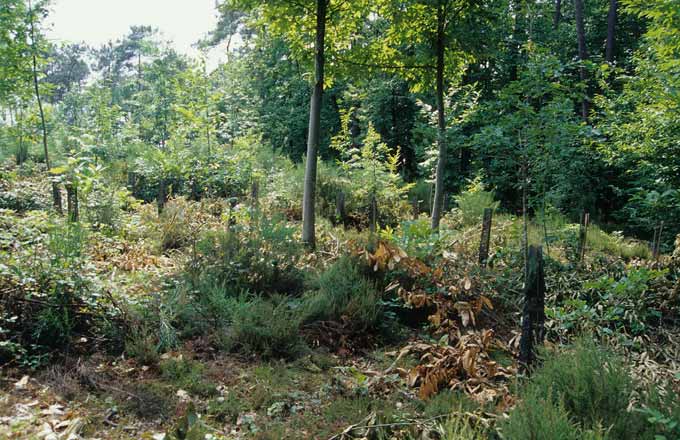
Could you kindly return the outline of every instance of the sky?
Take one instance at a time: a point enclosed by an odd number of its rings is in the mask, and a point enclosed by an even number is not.
[[[95,47],[119,38],[126,34],[132,25],[150,25],[162,31],[163,39],[172,41],[172,46],[180,53],[196,56],[198,52],[190,46],[214,28],[217,21],[217,12],[215,8],[215,0],[52,0],[52,10],[46,22],[51,25],[47,33],[48,38],[54,42],[83,42]],[[223,50],[215,49],[209,55],[209,66],[214,68],[220,60],[224,60]]]

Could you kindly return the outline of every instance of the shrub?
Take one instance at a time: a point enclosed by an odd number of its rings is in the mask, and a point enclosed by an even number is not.
[[[298,240],[294,236],[293,228],[276,219],[260,218],[253,224],[254,230],[249,230],[242,227],[235,227],[225,232],[209,232],[197,244],[198,257],[189,272],[191,280],[195,283],[202,278],[204,282],[228,288],[232,291],[246,290],[262,294],[282,293],[295,294],[302,290],[304,278],[302,272],[297,266],[303,250]]]
[[[511,413],[510,417],[506,421],[502,422],[500,427],[503,439],[512,440],[537,439],[566,440],[580,440],[582,437],[576,425],[572,423],[563,402],[559,400],[555,403],[552,395],[543,396],[531,394],[527,394]]]
[[[631,269],[622,277],[617,280],[612,277],[604,276],[594,281],[584,283],[584,289],[590,289],[592,293],[590,305],[595,309],[602,327],[609,327],[615,330],[628,332],[634,335],[640,335],[645,333],[651,325],[659,323],[662,313],[658,308],[662,302],[659,293],[651,287],[665,276],[666,272],[648,269],[644,268]]]
[[[218,392],[216,386],[204,378],[204,368],[200,363],[182,358],[171,358],[160,362],[160,368],[163,379],[192,394],[204,397],[215,396]]]
[[[135,359],[140,363],[144,365],[156,365],[160,359],[160,356],[157,337],[148,330],[150,329],[140,326],[131,330],[128,335],[125,344],[125,351],[127,355]]]
[[[207,413],[220,423],[229,423],[231,424],[236,423],[238,417],[245,408],[245,406],[241,400],[235,392],[228,392],[226,396],[210,401],[207,407]]]
[[[590,340],[583,338],[562,352],[553,355],[543,354],[543,364],[520,393],[522,403],[513,410],[508,420],[500,425],[506,439],[541,438],[595,438],[603,432],[602,438],[621,439],[640,439],[653,438],[644,419],[640,414],[628,411],[629,402],[633,391],[633,383],[621,359],[613,355]],[[584,430],[577,436],[579,425]]]
[[[229,350],[233,350],[260,355],[264,358],[294,358],[302,352],[304,347],[299,331],[300,327],[300,317],[298,312],[290,308],[288,304],[278,297],[272,300],[268,300],[255,296],[250,297],[243,295],[233,302],[231,313],[231,325],[225,330],[220,342],[223,347]]]
[[[384,317],[380,294],[377,290],[374,282],[366,277],[352,258],[343,256],[321,273],[313,283],[313,290],[305,299],[305,322],[324,321],[333,321],[344,322],[357,332],[376,328]]]
[[[468,187],[464,191],[454,198],[457,206],[456,213],[464,225],[471,225],[481,222],[485,208],[490,208],[497,211],[500,202],[494,201],[494,193],[485,189],[481,176],[477,176],[476,178],[470,181]]]

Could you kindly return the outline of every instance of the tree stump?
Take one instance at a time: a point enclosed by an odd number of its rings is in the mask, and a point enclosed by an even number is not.
[[[528,372],[535,360],[537,347],[542,344],[545,336],[545,293],[546,289],[543,262],[542,247],[533,245],[529,247],[528,256],[528,267],[524,290],[524,305],[522,315],[522,329],[520,341],[520,347],[519,360],[523,371]]]

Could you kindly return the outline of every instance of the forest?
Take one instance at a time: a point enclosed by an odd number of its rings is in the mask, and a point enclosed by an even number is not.
[[[53,41],[47,36],[55,0],[0,0],[0,438],[48,440],[107,439],[188,440],[206,439],[597,440],[680,440],[680,0],[216,0],[217,25],[195,43],[197,57],[181,53],[153,26],[142,22],[107,44]],[[217,49],[227,58],[213,69],[207,55]]]

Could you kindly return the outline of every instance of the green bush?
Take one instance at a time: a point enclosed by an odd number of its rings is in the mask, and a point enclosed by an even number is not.
[[[542,439],[561,440],[579,440],[583,438],[577,426],[571,422],[569,414],[562,400],[555,402],[553,396],[549,394],[545,396],[538,394],[538,389],[532,389],[512,411],[509,418],[501,423],[502,438],[509,440]]]
[[[511,413],[509,419],[501,424],[500,428],[506,439],[547,438],[579,439],[584,438],[637,439],[653,438],[653,434],[643,416],[638,413],[628,411],[629,402],[634,390],[632,379],[627,372],[622,360],[600,347],[590,340],[583,338],[562,352],[551,355],[545,352],[542,357],[543,363],[520,393],[521,403]]]
[[[344,322],[356,331],[363,331],[376,328],[385,317],[381,301],[381,296],[376,287],[374,282],[366,277],[352,258],[343,256],[322,272],[318,276],[312,283],[313,290],[306,295],[304,317],[305,322],[324,321],[333,321]]]
[[[293,358],[301,354],[304,349],[304,345],[299,331],[301,319],[298,311],[291,309],[283,299],[278,297],[269,300],[255,296],[250,297],[243,295],[232,303],[231,322],[221,335],[220,344],[225,349],[260,355],[264,358]]]
[[[485,189],[481,175],[471,180],[466,190],[461,193],[454,198],[457,206],[456,210],[456,214],[464,225],[472,225],[481,222],[485,208],[490,208],[497,211],[500,203],[494,200],[494,193]]]
[[[163,379],[192,394],[203,397],[208,397],[216,395],[218,391],[215,385],[204,378],[204,368],[200,363],[182,358],[171,358],[160,362],[160,369]]]
[[[139,325],[138,327],[131,329],[126,339],[125,346],[125,351],[128,356],[135,359],[140,363],[144,365],[156,365],[160,359],[160,356],[157,336],[151,332],[148,328]]]
[[[262,294],[282,293],[289,294],[297,294],[302,290],[304,278],[301,270],[297,267],[303,252],[302,246],[294,236],[294,229],[286,224],[276,219],[260,218],[252,224],[253,230],[239,225],[226,232],[209,232],[197,244],[198,259],[192,263],[192,267],[189,272],[192,282],[197,283],[202,277],[203,282],[212,283],[218,286],[227,287],[232,291],[246,290]]]

